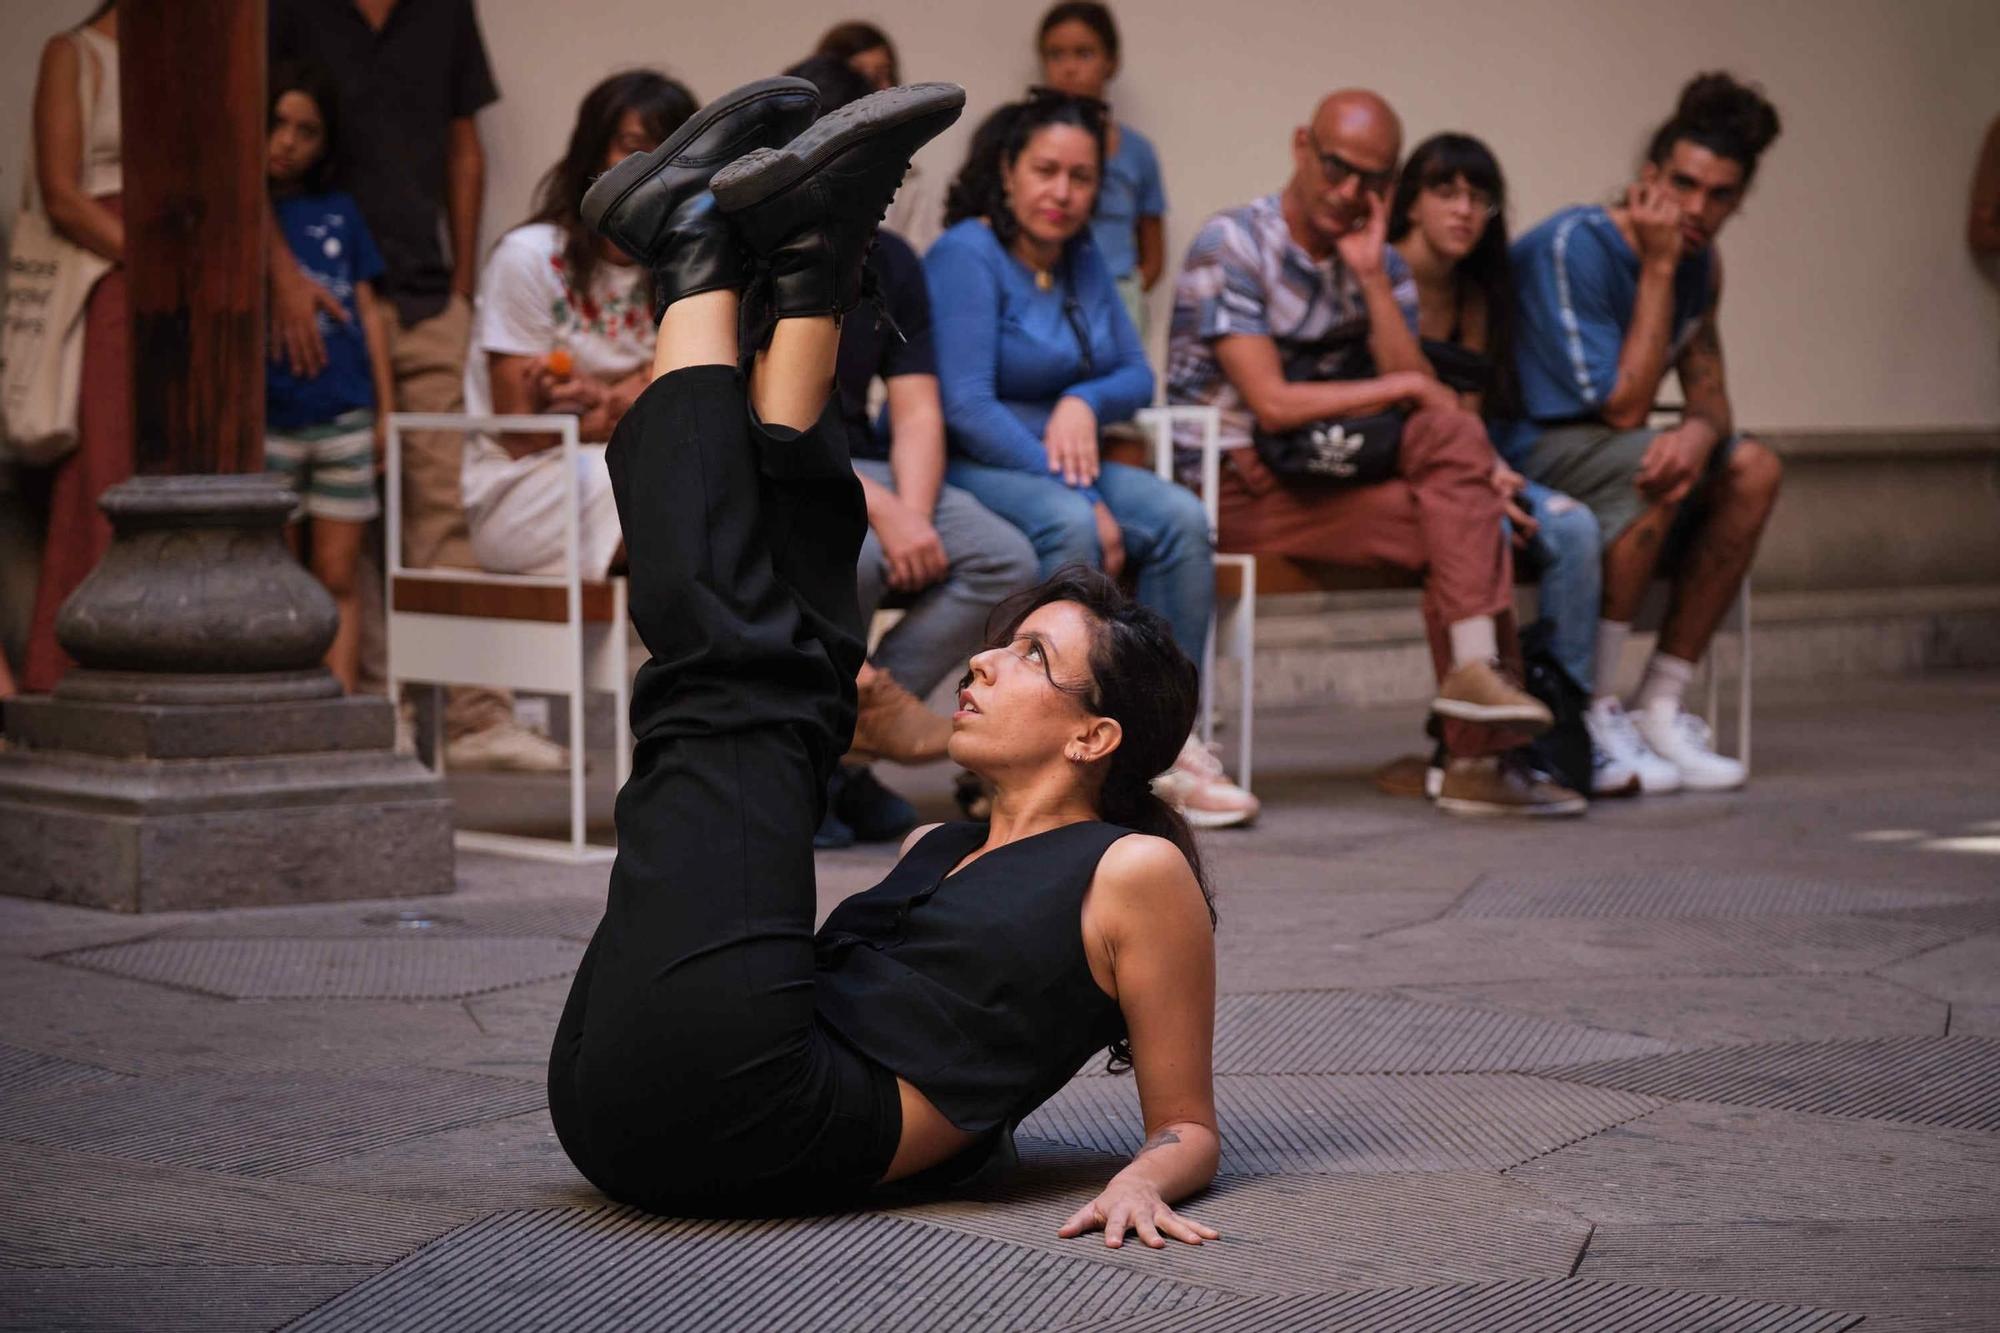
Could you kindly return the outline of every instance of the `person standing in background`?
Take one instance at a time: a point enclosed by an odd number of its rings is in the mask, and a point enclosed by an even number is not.
[[[855,20],[838,23],[823,34],[812,52],[814,57],[833,57],[866,81],[872,92],[901,85],[900,56],[891,38],[875,23]],[[945,187],[940,174],[912,165],[884,217],[883,226],[903,239],[919,255],[942,231],[943,200],[938,191]]]
[[[47,513],[46,539],[20,687],[32,692],[50,691],[72,663],[55,640],[55,619],[63,603],[97,565],[111,541],[111,525],[97,505],[105,490],[132,475],[134,449],[129,310],[124,254],[117,5],[106,2],[77,27],[50,37],[43,50],[33,104],[33,153],[38,189],[53,231],[110,265],[93,287],[85,307],[76,447],[55,466],[21,472],[30,504]]]
[[[1984,140],[1974,179],[1967,233],[1968,244],[1976,255],[1989,258],[2000,254],[2000,117],[1996,117],[1989,127]]]
[[[1092,238],[1111,273],[1143,344],[1149,324],[1146,296],[1160,280],[1164,265],[1164,217],[1166,202],[1158,158],[1149,139],[1111,116],[1105,92],[1120,68],[1120,35],[1108,6],[1094,0],[1067,0],[1048,9],[1037,33],[1044,84],[1060,92],[1106,105],[1106,161],[1092,224]]]
[[[498,98],[471,0],[272,0],[269,16],[270,61],[308,59],[329,69],[346,116],[343,173],[386,262],[381,285],[398,411],[455,413],[463,408],[462,386],[476,284],[484,157],[473,116]],[[475,567],[459,485],[462,442],[455,433],[413,433],[402,439],[402,560],[408,567]],[[446,692],[446,761],[451,767],[562,771],[569,761],[563,748],[514,721],[510,694],[485,687],[455,686]],[[302,273],[281,244],[270,255],[272,351],[301,376],[314,376],[325,366],[325,347],[316,325],[318,312],[345,318],[323,288]],[[364,651],[363,682],[375,675]]]

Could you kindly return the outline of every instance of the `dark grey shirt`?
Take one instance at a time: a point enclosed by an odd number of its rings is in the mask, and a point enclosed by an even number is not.
[[[451,271],[444,232],[450,125],[498,99],[471,0],[398,0],[380,31],[373,29],[352,0],[272,0],[269,15],[269,52],[272,60],[309,60],[328,69],[339,94],[337,150],[342,183],[354,196],[387,266],[379,285],[407,326],[437,314],[449,300]]]

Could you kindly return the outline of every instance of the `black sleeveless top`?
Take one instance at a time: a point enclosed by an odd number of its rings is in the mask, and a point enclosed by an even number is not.
[[[986,825],[947,823],[924,837],[879,885],[838,905],[816,937],[816,1005],[819,1016],[860,1052],[918,1088],[956,1127],[977,1134],[998,1130],[1001,1138],[1070,1079],[1094,1053],[1126,1034],[1122,1013],[1092,978],[1081,934],[1081,905],[1103,853],[1130,829],[1093,820],[1052,829],[996,848],[954,875],[950,871],[986,839]]]

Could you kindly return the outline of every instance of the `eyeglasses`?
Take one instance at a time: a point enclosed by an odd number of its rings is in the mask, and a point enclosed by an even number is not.
[[[1337,189],[1345,185],[1351,178],[1359,178],[1363,192],[1379,195],[1387,192],[1395,177],[1395,168],[1373,171],[1367,170],[1322,147],[1309,136],[1309,140],[1325,180],[1330,187]]]
[[[1485,220],[1490,220],[1498,215],[1500,209],[1493,196],[1484,190],[1456,181],[1427,186],[1424,191],[1448,206],[1469,203],[1475,216]]]

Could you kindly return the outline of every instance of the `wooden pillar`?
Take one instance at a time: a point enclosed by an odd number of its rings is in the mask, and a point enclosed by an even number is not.
[[[131,309],[137,471],[152,474],[231,473],[261,470],[264,426],[266,161],[266,0],[122,0],[119,14],[126,256]]]

